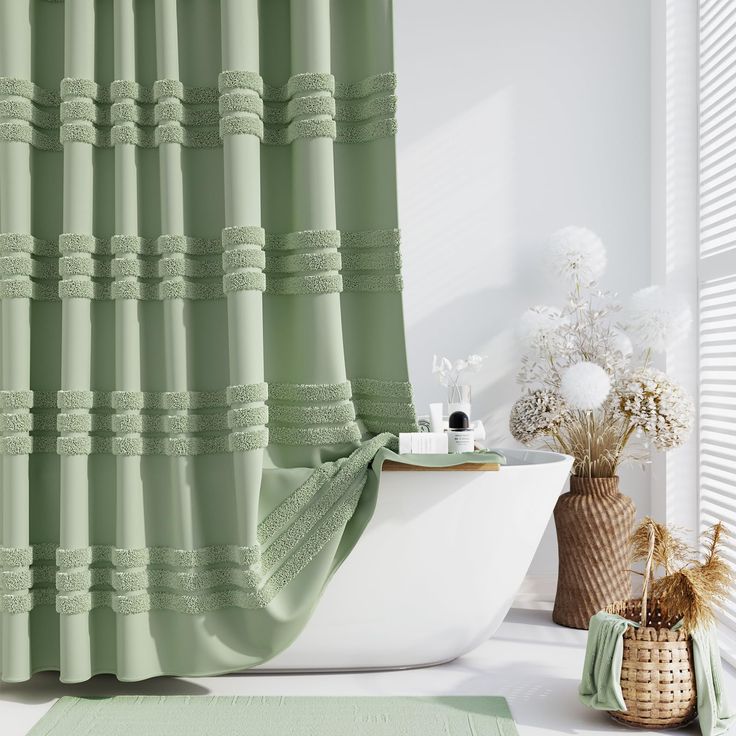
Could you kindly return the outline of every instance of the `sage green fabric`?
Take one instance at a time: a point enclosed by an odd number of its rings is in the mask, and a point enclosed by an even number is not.
[[[407,465],[431,468],[445,468],[468,463],[496,463],[500,465],[506,464],[506,459],[503,453],[493,450],[482,450],[469,453],[434,454],[399,454],[388,446],[378,451],[371,465],[371,473],[376,476],[376,480],[380,481],[381,472],[384,461],[389,460]]]
[[[724,678],[716,627],[697,628],[692,633],[699,724],[703,736],[720,736],[729,732],[736,723],[736,711],[730,707],[724,688]]]
[[[58,669],[63,682],[81,681],[103,671],[129,681],[162,674],[209,674],[242,669],[272,657],[298,636],[330,575],[355,543],[369,517],[378,481],[366,468],[378,449],[395,443],[395,433],[417,426],[405,360],[395,176],[395,91],[390,0],[65,0],[0,0],[0,679],[19,682],[39,670]]]
[[[591,617],[589,624],[582,678],[579,688],[579,697],[582,703],[592,708],[607,710],[626,710],[620,683],[620,678],[623,655],[623,635],[630,625],[637,625],[617,615],[604,612],[600,612]]]
[[[639,627],[637,623],[613,614],[600,612],[591,617],[579,697],[582,702],[590,707],[603,710],[626,710],[620,685],[623,650],[623,635],[629,626]],[[729,707],[723,687],[723,674],[716,627],[710,626],[695,629],[692,634],[699,725],[703,736],[720,736],[728,732],[736,722],[736,713]]]
[[[261,736],[315,736],[397,736],[518,736],[507,702],[503,697],[475,696],[424,697],[241,697],[187,696],[118,696],[98,699],[62,697],[30,732],[27,736],[76,736],[81,733],[103,733],[109,736],[128,736],[133,733],[154,736],[229,736],[240,733]]]

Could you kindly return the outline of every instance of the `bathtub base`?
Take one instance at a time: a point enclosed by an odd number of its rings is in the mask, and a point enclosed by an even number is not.
[[[424,663],[404,665],[363,667],[325,667],[303,668],[270,668],[266,665],[253,670],[247,670],[236,674],[240,676],[244,674],[263,675],[298,675],[321,674],[352,674],[400,671],[430,668],[445,665],[455,661],[463,655],[459,655],[442,660]]]

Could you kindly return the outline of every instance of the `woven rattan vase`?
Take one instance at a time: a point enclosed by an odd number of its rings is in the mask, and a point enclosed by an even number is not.
[[[630,538],[632,534],[635,510],[632,500],[618,491],[618,477],[602,478],[588,478],[572,476],[570,480],[570,491],[560,496],[554,510],[559,553],[558,583],[552,619],[560,625],[580,629],[587,629],[591,617],[612,602],[629,598],[631,590],[628,556]]]
[[[621,672],[621,688],[627,711],[609,712],[614,719],[628,725],[649,729],[676,728],[690,723],[697,716],[697,702],[691,638],[681,629],[675,632],[669,628],[680,616],[664,619],[657,601],[651,601],[645,611],[646,625],[639,628],[629,627],[623,635],[623,658]],[[633,621],[641,620],[642,599],[619,602],[608,606],[606,610]]]

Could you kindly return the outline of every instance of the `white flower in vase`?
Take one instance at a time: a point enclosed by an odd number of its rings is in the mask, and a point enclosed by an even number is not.
[[[694,414],[694,406],[692,400],[683,388],[661,371],[649,367],[639,369],[623,379],[617,384],[615,394],[615,409],[618,415],[625,419],[633,431],[641,431],[647,435],[657,449],[666,450],[681,446],[689,436]]]
[[[560,387],[560,393],[566,402],[571,408],[583,411],[590,411],[600,408],[608,396],[611,388],[611,379],[607,372],[597,364],[589,361],[580,361],[563,370],[561,374]]]
[[[685,334],[691,322],[690,311],[682,300],[655,286],[637,291],[622,318],[622,306],[615,296],[601,290],[596,282],[606,266],[605,248],[597,235],[583,228],[567,227],[552,235],[547,251],[552,273],[566,278],[567,292],[562,308],[541,305],[527,310],[520,319],[518,334],[525,347],[517,380],[527,390],[511,409],[510,426],[514,438],[526,445],[542,444],[574,456],[573,474],[580,477],[614,477],[624,459],[645,461],[650,446],[664,450],[682,444],[692,423],[692,402],[685,391],[665,375],[649,368],[651,353],[665,349]],[[646,445],[629,441],[641,435]]]
[[[633,353],[633,345],[631,340],[625,332],[619,329],[613,329],[610,335],[609,347],[613,351],[620,354],[625,360],[631,357]]]
[[[626,460],[645,460],[633,438],[640,435],[658,449],[667,450],[684,442],[692,422],[693,404],[682,388],[663,374],[648,367],[651,351],[660,350],[687,330],[690,312],[677,300],[665,297],[663,291],[655,286],[635,294],[625,320],[618,316],[622,308],[615,296],[599,289],[597,281],[606,267],[606,253],[600,238],[585,228],[569,227],[554,233],[548,246],[549,272],[565,279],[567,291],[561,311],[551,307],[529,309],[521,319],[520,335],[527,348],[522,357],[517,381],[526,389],[510,410],[509,427],[514,438],[525,445],[540,445],[573,456],[574,489],[559,498],[554,513],[560,544],[559,576],[553,621],[582,629],[602,603],[628,595],[630,585],[626,555],[629,537],[625,530],[634,520],[634,504],[623,493],[596,493],[597,488],[618,491],[618,467]],[[580,585],[580,550],[588,550],[584,558],[601,559],[601,540],[606,539],[609,575],[591,578]],[[588,494],[591,504],[578,503],[577,494]],[[581,606],[581,588],[590,605]]]
[[[470,417],[471,413],[470,396],[470,385],[460,382],[466,372],[478,372],[482,367],[485,357],[477,354],[471,354],[465,358],[452,361],[445,357],[433,356],[433,362],[432,373],[438,375],[440,384],[448,388],[448,409],[450,414],[456,410],[462,410]]]
[[[453,371],[453,365],[447,358],[443,357],[439,358],[436,354],[433,357],[433,362],[432,373],[438,375],[438,379],[441,385],[446,386],[449,384],[452,371]]]
[[[645,351],[661,352],[675,344],[686,336],[692,321],[692,314],[687,304],[680,295],[670,293],[662,287],[656,285],[641,289],[633,294],[624,315],[624,326],[636,344]]]
[[[523,347],[529,350],[542,351],[554,349],[560,340],[560,329],[570,321],[563,316],[561,310],[555,307],[541,305],[537,305],[525,311],[520,317],[517,329],[517,335]]]
[[[550,238],[547,251],[547,260],[552,272],[570,281],[586,286],[596,281],[604,272],[607,264],[607,260],[605,248],[599,236],[587,228],[574,226],[569,226],[556,231]]]
[[[536,389],[525,394],[515,402],[512,408],[509,421],[509,428],[513,438],[525,445],[530,445],[541,438],[552,435],[563,422],[568,410],[563,398],[556,392],[548,389]]]

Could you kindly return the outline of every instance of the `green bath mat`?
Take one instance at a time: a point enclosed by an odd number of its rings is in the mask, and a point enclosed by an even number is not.
[[[94,699],[62,697],[30,732],[27,736],[519,736],[505,700],[500,697],[455,696],[449,697],[285,697],[137,696],[120,696]]]

